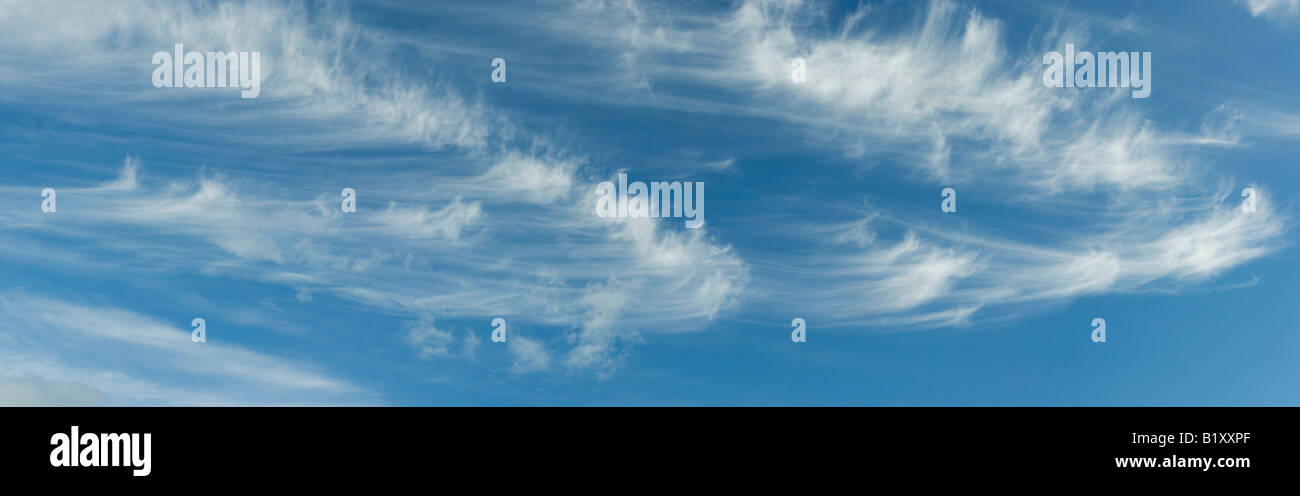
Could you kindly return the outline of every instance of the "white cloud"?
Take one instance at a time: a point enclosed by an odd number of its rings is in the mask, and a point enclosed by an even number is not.
[[[508,337],[507,342],[507,347],[513,359],[510,370],[517,374],[526,374],[548,370],[550,363],[550,356],[543,345],[539,342],[516,334]]]
[[[1280,248],[1284,226],[1274,213],[1268,192],[1255,185],[1257,193],[1256,212],[1242,212],[1233,201],[1227,206],[1216,206],[1195,222],[1175,227],[1149,242],[1138,246],[1136,260],[1131,261],[1134,271],[1153,280],[1165,277],[1192,280],[1203,280],[1246,262],[1270,254]]]
[[[523,200],[540,204],[550,204],[560,200],[567,199],[575,181],[573,176],[575,165],[569,162],[559,161],[548,163],[536,158],[517,155],[510,155],[503,158],[477,179],[484,189],[493,190],[498,193],[517,193],[523,196]]]
[[[464,338],[462,338],[462,356],[470,360],[476,359],[477,355],[477,351],[481,343],[481,339],[473,332],[466,332]]]
[[[27,209],[10,228],[37,226],[83,241],[73,245],[50,245],[41,252],[55,256],[83,243],[102,243],[105,229],[195,238],[203,243],[170,243],[165,251],[138,235],[115,242],[114,251],[160,270],[262,280],[290,286],[300,295],[329,293],[363,303],[375,310],[398,313],[421,319],[436,316],[479,318],[504,313],[523,315],[533,323],[583,329],[585,338],[574,343],[576,359],[566,362],[571,368],[610,370],[643,331],[702,329],[721,311],[738,304],[748,274],[743,262],[727,247],[717,246],[704,229],[684,230],[648,219],[597,219],[586,196],[571,194],[574,165],[516,158],[504,160],[481,176],[444,182],[441,187],[482,198],[473,200],[457,195],[438,209],[392,203],[384,210],[371,210],[362,202],[357,213],[341,214],[332,195],[319,195],[308,201],[287,197],[288,193],[222,174],[202,172],[196,182],[174,181],[154,187],[132,168],[123,171],[136,185],[128,194],[117,188],[90,187],[62,197],[57,220]],[[637,295],[644,303],[608,316],[609,325],[592,325],[586,300],[590,285],[611,279],[611,289]],[[421,357],[450,356],[452,335],[420,326],[408,337]],[[484,214],[488,204],[525,203],[528,207],[495,217]],[[485,247],[510,247],[519,239],[527,239],[531,249],[509,254]],[[504,187],[512,172],[521,172],[520,189]],[[417,186],[389,194],[422,196]],[[8,200],[20,212],[16,195]]]
[[[919,26],[893,36],[848,28],[838,36],[815,36],[804,32],[807,19],[820,15],[818,4],[753,1],[742,3],[725,25],[740,48],[736,74],[772,95],[770,101],[783,107],[791,120],[804,121],[813,129],[830,128],[854,137],[846,146],[857,146],[859,139],[868,139],[887,152],[915,155],[911,163],[940,182],[981,180],[984,173],[1015,172],[1020,180],[1039,184],[1047,192],[1105,187],[1132,188],[1168,187],[1182,178],[1175,173],[1179,165],[1160,136],[1132,107],[1105,90],[1091,93],[1059,91],[1041,84],[1041,53],[1011,54],[1001,42],[1001,23],[949,0],[932,0]],[[807,60],[806,82],[792,82],[790,61],[797,57]],[[1043,40],[1045,49],[1061,50],[1073,35],[1058,34],[1059,38]],[[960,170],[948,166],[953,159],[964,162]],[[827,118],[805,118],[825,112]],[[952,145],[957,137],[964,147]]]
[[[729,158],[725,159],[701,163],[699,167],[715,171],[725,171],[733,169],[736,162],[735,158]]]
[[[248,404],[355,401],[366,396],[357,387],[317,371],[315,367],[245,349],[221,337],[220,322],[208,322],[208,343],[192,343],[190,332],[151,317],[114,307],[84,305],[12,291],[0,295],[0,353],[13,358],[0,367],[0,376],[38,376],[57,383],[74,382],[103,392],[110,402],[138,404]],[[178,385],[191,379],[188,386]]]
[[[52,382],[35,376],[0,378],[0,407],[31,406],[104,406],[106,401],[106,395],[101,391],[91,386],[75,382]]]
[[[364,198],[392,199],[387,207],[340,214],[334,185],[273,183],[274,174],[201,172],[196,183],[177,179],[157,188],[130,158],[116,180],[62,197],[57,221],[30,212],[30,186],[0,186],[0,210],[9,239],[0,256],[43,265],[114,269],[94,254],[104,252],[155,271],[254,279],[291,287],[305,303],[324,293],[416,321],[405,335],[420,357],[452,357],[458,339],[433,325],[431,316],[476,318],[509,312],[534,325],[573,330],[556,363],[605,376],[618,368],[628,349],[651,334],[704,329],[719,315],[750,302],[750,268],[733,248],[704,230],[683,230],[667,220],[594,218],[587,193],[599,173],[540,136],[516,127],[508,116],[461,93],[444,81],[408,78],[376,38],[331,7],[305,16],[304,7],[254,2],[193,7],[163,2],[77,4],[58,15],[20,2],[0,9],[0,45],[45,58],[67,46],[97,47],[69,62],[78,71],[100,64],[139,66],[148,74],[147,54],[183,39],[189,47],[247,47],[264,51],[264,93],[258,107],[170,116],[196,126],[263,125],[277,130],[249,146],[292,144],[297,151],[397,142],[455,151],[429,159],[414,172],[392,175],[382,166],[346,170]],[[583,42],[619,53],[614,76],[575,71],[584,80],[559,87],[585,100],[766,117],[801,126],[811,138],[841,143],[849,156],[865,159],[888,156],[927,180],[992,185],[1030,206],[1072,219],[1071,232],[1039,224],[1035,244],[977,232],[995,225],[917,226],[917,218],[868,212],[862,220],[810,221],[808,238],[829,240],[804,259],[763,260],[762,293],[795,292],[790,301],[840,322],[924,327],[965,324],[978,312],[1030,301],[1055,301],[1112,291],[1136,291],[1203,280],[1272,252],[1282,234],[1282,218],[1265,205],[1254,217],[1196,198],[1153,207],[1143,194],[1180,195],[1199,177],[1186,145],[1236,144],[1251,131],[1251,114],[1211,113],[1198,135],[1168,132],[1112,94],[1050,91],[1039,82],[1041,50],[1015,54],[1004,46],[1001,23],[953,1],[930,2],[916,25],[879,32],[865,7],[828,35],[811,28],[826,17],[819,3],[749,1],[726,13],[722,22],[653,4],[582,2],[571,17],[541,19],[549,30],[586,33]],[[215,105],[205,98],[107,81],[100,87],[80,90],[103,102],[130,95],[123,112],[151,112],[177,102]],[[552,369],[545,342],[511,335],[509,348],[517,374]],[[50,71],[15,71],[17,94],[42,92],[71,69],[52,63]],[[677,93],[662,79],[711,87],[740,100],[715,102]],[[1095,194],[1100,207],[1082,213],[1042,198],[1062,194]],[[105,250],[79,251],[28,236],[32,226]],[[1083,37],[1053,29],[1036,42],[1046,50]],[[800,86],[789,80],[790,58],[808,59],[808,81]],[[139,379],[134,397],[158,400],[161,387]],[[714,172],[734,170],[737,158],[695,161]],[[143,232],[192,242],[162,244],[118,232]],[[479,339],[470,332],[459,340],[462,356],[473,357]],[[279,172],[311,178],[302,164],[280,164]],[[367,83],[367,74],[392,74],[386,84]],[[901,236],[874,228],[879,222],[903,228]],[[1270,121],[1277,130],[1294,123],[1280,116]],[[380,196],[368,184],[395,185]],[[602,91],[611,76],[619,88]]]
[[[451,349],[455,341],[451,332],[438,329],[431,321],[419,321],[408,332],[408,341],[417,350],[417,354],[422,358],[445,358],[451,355]]]
[[[390,202],[387,209],[377,214],[376,221],[388,227],[394,235],[415,238],[440,238],[452,241],[458,241],[463,230],[479,221],[482,215],[480,202],[465,203],[458,197],[439,210],[433,211],[426,207],[399,207],[396,202]]]
[[[758,293],[787,297],[842,324],[931,327],[964,323],[983,308],[992,318],[1018,312],[1015,303],[1065,301],[1081,295],[1165,289],[1203,280],[1275,251],[1283,235],[1283,220],[1270,209],[1243,217],[1223,195],[1196,194],[1205,171],[1195,152],[1203,146],[1239,146],[1244,136],[1286,134],[1297,127],[1286,116],[1228,104],[1207,114],[1200,129],[1184,132],[1163,129],[1121,91],[1065,92],[1041,84],[1041,55],[1070,43],[1088,47],[1090,26],[1133,33],[1131,16],[1118,24],[1090,15],[1074,26],[1042,25],[1022,51],[1007,49],[1001,23],[958,1],[934,0],[922,5],[918,22],[885,28],[876,21],[876,6],[863,6],[827,33],[827,4],[753,0],[738,4],[721,23],[709,24],[678,13],[636,19],[636,25],[653,25],[679,43],[672,55],[656,59],[654,46],[623,44],[645,62],[635,76],[711,87],[724,96],[747,94],[745,107],[674,94],[672,84],[656,84],[653,97],[638,98],[619,93],[634,105],[660,105],[682,112],[737,114],[788,122],[822,144],[841,142],[852,159],[886,159],[918,172],[922,182],[944,186],[955,184],[993,196],[1006,191],[1007,207],[1030,210],[1051,224],[1023,226],[1035,234],[1027,241],[990,234],[997,227],[963,213],[949,218],[953,223],[917,225],[918,214],[875,208],[859,221],[801,221],[804,238],[829,241],[795,262],[784,256],[751,261],[769,269],[759,276]],[[608,14],[590,37],[618,44],[616,33],[629,25]],[[891,241],[868,225],[879,222],[913,231]],[[806,82],[791,81],[791,61],[797,57],[807,60]]]
[[[1256,185],[1256,212],[1243,212],[1229,187],[1210,197],[1131,205],[1067,214],[1092,219],[1095,224],[1040,231],[1032,243],[934,225],[922,225],[874,214],[870,223],[918,229],[894,244],[872,238],[860,243],[843,244],[830,235],[815,264],[797,264],[761,286],[784,285],[811,289],[787,297],[826,324],[922,328],[967,324],[978,311],[989,321],[1025,313],[1028,308],[1043,308],[1042,303],[1064,302],[1087,295],[1176,289],[1206,280],[1282,249],[1285,227],[1264,189]],[[845,234],[870,229],[856,222],[838,226]]]
[[[946,295],[957,282],[973,272],[976,261],[973,255],[932,248],[922,248],[914,235],[910,235],[899,244],[875,255],[874,260],[863,260],[863,265],[847,269],[864,280],[874,280],[864,300],[886,311],[908,310]]]
[[[123,190],[127,191],[134,190],[138,187],[137,180],[137,173],[140,166],[140,162],[137,158],[128,156],[124,161],[123,167],[117,179],[97,187],[96,189],[107,191],[114,191]]]
[[[1239,0],[1254,17],[1266,16],[1267,17],[1291,17],[1300,12],[1300,0]]]
[[[468,99],[438,80],[426,83],[410,78],[395,78],[381,85],[366,81],[369,73],[399,74],[402,68],[383,57],[366,57],[359,48],[377,49],[387,40],[373,39],[335,5],[313,6],[264,1],[216,4],[142,0],[116,2],[70,1],[35,6],[18,1],[0,4],[0,46],[48,62],[53,56],[100,76],[95,89],[82,95],[86,99],[131,99],[134,105],[121,111],[173,123],[176,128],[228,124],[231,119],[249,124],[293,122],[311,130],[302,134],[281,126],[279,136],[291,137],[297,145],[307,142],[332,147],[347,143],[416,142],[438,149],[452,147],[475,149],[487,146],[495,129],[509,133],[504,117]],[[215,117],[209,112],[159,112],[183,102],[192,109],[221,104],[223,97],[208,91],[173,92],[139,85],[152,70],[150,53],[169,50],[178,42],[189,50],[210,51],[243,50],[261,52],[262,92],[257,101],[284,104],[262,107],[255,118],[244,114]],[[16,57],[6,71],[22,75],[21,86],[50,87],[68,76],[58,64],[34,64]],[[331,121],[364,122],[364,126],[320,126]],[[115,70],[94,70],[100,66],[113,66]]]
[[[74,198],[61,198],[59,221],[18,213],[20,224],[61,232],[90,244],[103,243],[103,227],[204,240],[206,244],[173,244],[163,249],[133,236],[114,240],[115,251],[162,270],[242,278],[256,273],[300,275],[298,279],[266,278],[292,286],[304,301],[326,292],[418,319],[428,315],[478,317],[495,314],[508,304],[513,312],[559,328],[581,325],[585,314],[569,305],[590,284],[613,276],[633,288],[668,286],[673,290],[656,297],[669,312],[630,311],[621,323],[631,329],[699,329],[737,297],[744,282],[743,262],[700,232],[687,236],[651,226],[625,226],[594,221],[587,199],[572,192],[588,190],[579,173],[580,161],[569,159],[541,133],[521,130],[507,113],[489,107],[453,87],[450,79],[414,72],[395,52],[394,39],[356,23],[339,7],[255,1],[216,5],[143,0],[110,4],[83,2],[56,9],[11,5],[0,19],[0,47],[21,47],[20,53],[67,64],[11,62],[24,69],[13,94],[47,95],[50,84],[103,63],[116,68],[95,85],[68,89],[80,100],[120,110],[122,119],[147,121],[208,140],[227,136],[226,128],[274,130],[239,134],[240,146],[317,151],[353,145],[415,144],[454,151],[457,156],[408,178],[358,169],[346,186],[357,187],[362,198],[381,198],[365,184],[400,182],[383,193],[389,207],[340,215],[336,195],[266,182],[237,172],[202,172],[196,185],[179,180],[153,189],[131,165],[118,180]],[[152,70],[147,55],[179,42],[194,50],[254,50],[262,52],[262,95],[252,103],[205,91],[164,91],[140,84]],[[648,52],[687,46],[652,23],[618,33],[616,38]],[[631,22],[652,22],[667,9],[628,4],[588,4],[578,8],[604,11]],[[526,238],[530,249],[521,253],[500,253],[499,249]],[[41,255],[50,260],[79,256],[57,248]],[[53,56],[69,46],[83,47],[71,60]],[[493,209],[507,204],[512,214],[493,217]],[[624,68],[639,66],[633,49]],[[286,174],[294,164],[281,164],[274,170]],[[185,113],[160,111],[185,105]],[[60,25],[56,30],[33,29],[42,25]],[[113,195],[131,185],[131,195]]]

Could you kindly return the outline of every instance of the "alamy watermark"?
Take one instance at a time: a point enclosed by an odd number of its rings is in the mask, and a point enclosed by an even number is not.
[[[56,213],[57,209],[57,195],[55,189],[46,187],[41,192],[42,201],[41,208],[43,213]]]
[[[194,318],[191,323],[191,325],[194,329],[192,332],[192,342],[197,343],[206,343],[206,321],[202,318]]]
[[[1106,343],[1106,322],[1103,318],[1097,317],[1092,320],[1091,325],[1093,328],[1091,335],[1091,340],[1095,343]]]
[[[54,467],[133,467],[133,476],[148,476],[151,472],[151,433],[96,434],[92,433],[79,434],[79,426],[70,426],[70,433],[57,433],[50,437],[50,445],[55,447],[50,451],[49,464]]]
[[[491,65],[493,68],[491,75],[492,82],[497,83],[507,83],[506,70],[506,61],[502,58],[498,57],[491,60]]]
[[[490,336],[493,343],[503,343],[507,342],[507,326],[506,322],[503,318],[497,317],[492,320],[491,323],[493,330]]]
[[[356,213],[356,191],[352,188],[344,188],[341,192],[342,201],[340,206],[342,213]]]
[[[1049,66],[1043,72],[1042,81],[1046,87],[1091,88],[1099,87],[1124,88],[1132,87],[1131,98],[1147,98],[1151,91],[1151,52],[1076,52],[1074,44],[1066,44],[1064,55],[1055,51],[1046,52],[1042,63]]]
[[[152,63],[157,65],[152,76],[153,86],[159,88],[201,88],[243,88],[240,94],[241,98],[257,98],[260,94],[260,52],[208,52],[204,53],[196,51],[184,52],[183,44],[178,43],[174,47],[174,54],[159,50],[153,55]]]
[[[805,82],[807,78],[806,71],[806,61],[801,57],[792,60],[792,64],[791,81],[797,84],[801,84]]]
[[[628,183],[626,174],[620,173],[617,185],[609,180],[597,184],[596,192],[599,196],[596,205],[596,213],[601,217],[638,218],[685,217],[685,227],[694,229],[704,225],[704,182],[663,181],[646,183],[639,181]]]

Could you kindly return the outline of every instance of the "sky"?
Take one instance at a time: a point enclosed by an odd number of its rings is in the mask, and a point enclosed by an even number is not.
[[[2,1],[0,9],[0,405],[865,405],[1296,405],[1300,397],[1297,201],[1300,144],[1300,0],[1098,2],[816,1],[655,2],[641,1],[353,2]],[[626,180],[704,183],[703,226],[692,229],[681,219],[598,216],[600,184]],[[1076,51],[1151,53],[1149,97],[1133,98],[1131,88],[1064,88],[1044,84],[1045,55]],[[155,53],[186,51],[259,53],[259,95],[242,99],[239,88],[157,87]],[[956,211],[943,211],[944,188],[954,189]],[[804,342],[792,340],[793,319],[804,319]],[[505,342],[492,338],[497,318],[505,320]],[[355,192],[355,212],[343,209],[346,188]],[[194,342],[194,319],[203,319],[204,342]],[[1105,320],[1105,342],[1094,339],[1097,318]]]

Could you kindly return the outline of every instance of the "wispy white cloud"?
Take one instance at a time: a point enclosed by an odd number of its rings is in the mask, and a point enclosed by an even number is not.
[[[990,174],[1036,184],[1046,192],[1087,190],[1101,186],[1109,188],[1163,188],[1180,183],[1182,165],[1158,133],[1128,102],[1104,91],[1092,93],[1056,91],[1041,84],[1041,53],[1087,40],[1077,28],[1050,32],[1041,42],[1042,52],[1011,53],[1002,41],[1002,24],[954,1],[934,0],[925,8],[924,17],[915,27],[893,35],[848,25],[838,36],[812,35],[805,27],[822,13],[818,3],[748,1],[740,6],[725,25],[739,48],[738,80],[765,89],[793,120],[806,122],[812,129],[831,128],[846,136],[854,154],[912,153],[911,164],[938,181],[974,181]],[[806,59],[806,82],[797,83],[791,80],[791,60]],[[961,159],[963,167],[955,170],[948,164]],[[820,110],[809,113],[809,104]]]
[[[0,406],[103,406],[106,401],[106,395],[96,388],[76,382],[52,382],[36,376],[0,378]]]
[[[314,150],[382,144],[415,144],[456,153],[461,170],[445,167],[429,170],[418,180],[428,188],[412,183],[386,188],[387,209],[378,210],[366,203],[354,217],[340,214],[333,194],[314,193],[305,201],[297,189],[267,184],[233,172],[202,172],[196,184],[175,179],[161,188],[143,187],[134,161],[116,182],[61,198],[59,221],[19,213],[23,225],[56,230],[89,240],[96,237],[94,226],[111,225],[201,239],[233,258],[189,245],[162,252],[141,246],[136,239],[119,239],[120,251],[136,251],[177,272],[196,264],[200,270],[238,277],[241,268],[272,266],[300,276],[293,285],[304,298],[324,291],[416,319],[434,315],[480,316],[499,313],[504,302],[513,300],[512,313],[557,326],[579,325],[583,316],[566,305],[591,283],[613,276],[639,287],[692,278],[714,293],[699,303],[691,302],[701,291],[662,297],[686,312],[674,319],[716,315],[722,300],[732,301],[743,282],[738,259],[702,236],[683,244],[671,230],[638,226],[635,242],[629,243],[621,226],[596,223],[578,192],[588,189],[578,161],[564,157],[542,132],[525,132],[507,114],[485,105],[443,77],[414,74],[397,57],[387,56],[392,38],[359,27],[339,5],[303,5],[256,1],[219,5],[142,1],[110,5],[91,2],[73,5],[56,22],[76,30],[34,33],[29,27],[54,22],[53,10],[13,6],[1,20],[0,45],[22,45],[25,54],[51,54],[69,45],[88,48],[68,63],[103,61],[149,73],[149,54],[180,42],[195,50],[256,50],[262,52],[262,94],[257,100],[232,103],[210,92],[171,92],[146,86],[149,80],[107,78],[95,89],[79,89],[82,98],[112,107],[127,94],[132,104],[120,111],[211,139],[230,126],[275,130],[237,139],[252,146],[287,146]],[[58,64],[40,64],[25,72],[18,89],[45,87],[67,75]],[[499,254],[483,249],[527,233],[533,253]],[[658,50],[669,41],[648,28],[623,34],[620,38]],[[627,327],[657,329],[662,318],[649,311],[625,316]],[[647,246],[670,251],[651,264],[630,263],[629,250],[646,253]],[[380,198],[362,184],[384,176],[366,171],[353,181],[365,199]],[[725,264],[717,271],[672,262],[696,251],[691,262]],[[493,209],[524,203],[525,212],[495,217]],[[193,110],[183,115],[158,111],[182,103]],[[450,271],[444,261],[459,260]],[[644,15],[634,7],[631,19]],[[377,81],[371,74],[392,75]]]
[[[162,321],[127,310],[106,306],[84,305],[12,290],[0,296],[0,348],[9,359],[0,368],[0,376],[37,376],[53,382],[74,383],[103,392],[107,402],[146,404],[247,404],[375,401],[374,397],[351,384],[322,373],[315,367],[249,350],[223,342],[215,328],[208,331],[213,338],[205,343],[192,343],[190,332]],[[72,389],[87,391],[79,386]]]
[[[1269,17],[1284,18],[1293,17],[1300,13],[1300,0],[1237,0],[1255,17]]]
[[[387,209],[376,215],[376,221],[390,229],[397,235],[418,238],[442,238],[453,241],[458,241],[463,230],[471,226],[482,217],[480,202],[464,203],[459,197],[437,211],[424,207],[400,207],[394,202],[390,202]]]
[[[823,3],[747,1],[705,13],[649,2],[579,2],[563,15],[510,16],[501,23],[537,22],[539,31],[613,59],[612,71],[537,71],[534,87],[510,87],[606,105],[646,106],[775,122],[842,149],[852,162],[887,158],[916,182],[1005,191],[1011,206],[1041,213],[1031,238],[994,233],[997,222],[959,213],[950,225],[878,207],[854,219],[819,217],[770,226],[826,242],[798,255],[759,253],[760,274],[740,255],[743,238],[649,219],[600,219],[591,214],[591,188],[609,172],[579,157],[556,128],[525,127],[516,114],[492,107],[439,71],[417,72],[393,55],[395,38],[360,27],[341,7],[260,2],[191,5],[168,2],[68,3],[66,9],[36,8],[22,1],[0,5],[0,46],[65,63],[33,65],[19,57],[0,64],[15,75],[8,98],[69,94],[130,116],[158,116],[157,125],[219,143],[248,145],[254,162],[241,167],[164,164],[185,174],[152,175],[157,167],[129,157],[115,179],[90,187],[61,188],[58,215],[41,215],[30,198],[39,185],[0,185],[0,216],[7,241],[0,258],[118,275],[122,265],[169,275],[196,274],[284,285],[306,304],[339,297],[368,311],[403,316],[412,324],[391,334],[422,358],[474,357],[480,341],[474,333],[438,328],[433,322],[515,315],[537,332],[509,338],[510,371],[520,374],[563,369],[613,374],[631,348],[658,333],[701,330],[725,313],[770,303],[761,293],[843,325],[938,327],[1015,314],[1019,303],[1065,301],[1082,295],[1164,289],[1204,281],[1273,252],[1281,245],[1285,215],[1266,195],[1253,215],[1236,210],[1229,191],[1198,193],[1206,169],[1194,153],[1204,146],[1241,146],[1260,133],[1295,133],[1294,118],[1230,104],[1213,111],[1192,131],[1169,130],[1118,93],[1052,91],[1040,83],[1042,51],[1087,41],[1087,26],[1048,26],[1022,51],[1007,47],[1001,22],[959,2],[936,0],[919,7],[916,22],[884,30],[868,5],[829,29]],[[170,92],[147,87],[148,54],[182,41],[191,48],[262,50],[265,88],[257,102],[233,102],[208,93]],[[401,171],[380,160],[280,163],[257,154],[286,147],[298,153],[392,144],[433,151]],[[139,377],[114,382],[108,369],[81,371],[108,394],[161,403],[169,394],[209,403],[230,398],[179,393]],[[691,156],[690,169],[733,174],[744,158],[728,154]],[[125,311],[94,306],[81,312],[166,330],[166,325]],[[83,380],[35,362],[7,371],[65,381]],[[113,66],[97,87],[66,85],[70,73]],[[355,215],[339,212],[337,190],[356,186],[363,201]],[[790,81],[790,60],[807,59],[807,82]],[[57,301],[14,297],[12,305],[71,305]],[[262,363],[242,350],[215,347],[238,360]],[[397,50],[438,48],[399,38]],[[39,363],[67,364],[56,348]],[[1092,208],[1073,208],[1080,194],[1096,199]],[[286,371],[282,387],[307,388]],[[67,46],[91,48],[61,60]],[[124,341],[75,327],[68,332]],[[1136,33],[1127,17],[1112,28]],[[159,112],[182,103],[195,112]],[[272,316],[247,321],[278,326]],[[227,133],[236,125],[263,132]]]
[[[777,269],[760,275],[759,292],[800,302],[795,307],[819,310],[836,323],[926,327],[963,324],[984,308],[991,318],[1013,312],[1014,303],[1064,301],[1083,295],[1151,290],[1198,282],[1277,250],[1285,231],[1281,212],[1269,206],[1247,216],[1222,194],[1197,193],[1208,168],[1196,156],[1202,147],[1240,146],[1252,134],[1285,132],[1288,119],[1227,104],[1207,114],[1198,130],[1165,130],[1123,92],[1062,92],[1042,85],[1042,54],[1070,43],[1087,47],[1090,28],[1141,34],[1131,19],[1109,23],[1096,16],[1072,16],[1036,29],[1026,49],[1011,50],[1004,41],[1002,23],[959,1],[933,0],[921,6],[916,23],[888,30],[873,21],[880,6],[865,5],[843,17],[837,30],[826,3],[751,0],[739,3],[714,24],[672,14],[635,20],[681,42],[657,65],[654,44],[624,44],[644,61],[637,76],[709,86],[728,96],[738,87],[753,94],[746,108],[674,95],[672,84],[655,85],[655,97],[635,99],[630,104],[664,106],[680,112],[730,113],[780,120],[842,146],[854,158],[884,157],[917,173],[918,181],[938,187],[960,184],[965,191],[1011,191],[1011,207],[1072,219],[1073,230],[1063,232],[1054,225],[1029,225],[1041,234],[1028,240],[978,233],[996,226],[960,213],[960,228],[918,224],[914,215],[874,207],[858,221],[799,219],[807,239],[830,239],[801,262],[778,253],[752,262]],[[604,9],[608,20],[593,37],[619,43],[616,33],[629,27]],[[793,59],[806,59],[806,81],[791,80]],[[906,231],[896,237],[882,237],[872,225]],[[1095,203],[1081,206],[1067,197],[1082,195]]]
[[[381,49],[337,4],[318,5],[261,1],[216,4],[137,0],[121,2],[64,1],[58,6],[4,2],[0,22],[0,45],[39,59],[58,56],[68,65],[39,64],[23,58],[10,59],[5,71],[18,75],[17,88],[68,88],[69,70],[111,66],[117,69],[101,71],[94,90],[78,90],[88,102],[127,99],[133,104],[120,112],[172,123],[175,128],[193,127],[217,129],[234,121],[244,126],[280,125],[280,134],[298,146],[309,142],[326,148],[348,144],[414,142],[433,148],[483,149],[495,135],[510,133],[504,116],[480,105],[439,80],[427,82],[414,78],[393,78],[381,84],[366,80],[369,73],[399,74],[403,69],[385,57],[369,57],[362,51]],[[175,113],[157,110],[182,104],[192,109],[215,109],[229,104],[214,90],[169,91],[152,87],[147,76],[152,70],[150,53],[170,50],[178,42],[191,51],[256,51],[261,53],[262,92],[258,99],[242,102],[238,113],[210,112]],[[296,127],[312,129],[304,133],[293,132]],[[48,31],[37,26],[60,26]],[[300,126],[282,126],[290,121]]]
[[[544,371],[549,368],[551,359],[549,354],[541,343],[535,340],[522,336],[515,335],[508,338],[507,342],[509,354],[514,358],[510,369],[514,374],[526,374]]]
[[[455,343],[455,339],[451,332],[438,329],[432,322],[419,321],[408,332],[408,339],[410,343],[417,351],[420,358],[446,358],[452,354],[452,348]]]
[[[1218,194],[1175,201],[1125,206],[1110,212],[1095,210],[1075,215],[1094,219],[1098,227],[1046,230],[1032,241],[1006,238],[875,214],[870,222],[886,229],[908,229],[902,240],[893,243],[870,236],[864,243],[842,244],[831,238],[816,264],[797,264],[763,282],[765,287],[783,284],[812,289],[783,297],[827,324],[919,328],[972,324],[977,313],[992,322],[1026,313],[1028,309],[1090,295],[1174,290],[1205,281],[1284,248],[1285,227],[1268,192],[1253,184],[1257,192],[1256,211],[1245,213],[1226,187]],[[863,230],[859,222],[838,226],[846,235]]]
[[[477,318],[510,313],[540,324],[583,329],[582,338],[574,341],[575,352],[600,359],[574,359],[565,363],[573,369],[614,369],[612,358],[640,340],[629,338],[641,331],[700,329],[723,309],[737,304],[747,278],[744,263],[727,248],[715,245],[703,230],[676,230],[646,219],[600,219],[591,213],[588,195],[575,194],[572,165],[551,166],[533,159],[503,161],[474,180],[460,179],[464,193],[483,196],[481,201],[457,196],[439,209],[392,204],[377,211],[362,204],[357,213],[340,213],[337,201],[320,196],[310,200],[294,200],[221,174],[203,172],[197,180],[136,187],[127,194],[117,188],[91,187],[63,194],[57,219],[24,207],[20,197],[8,204],[21,222],[12,225],[56,230],[94,244],[105,227],[202,240],[173,246],[167,251],[152,250],[146,238],[122,239],[115,251],[148,264],[182,273],[198,270],[243,279],[274,267],[262,281],[290,285],[301,294],[330,293],[387,312],[396,312],[420,319],[438,316]],[[407,338],[422,357],[449,355],[454,339],[432,326],[418,327]],[[620,291],[639,291],[641,304],[595,311],[588,309],[592,284],[606,284]],[[484,212],[488,201],[529,204],[536,214],[506,214],[500,222]],[[507,253],[484,252],[483,246],[504,246],[521,234],[534,243],[531,251]],[[522,168],[523,189],[489,187],[509,178],[500,167]],[[150,185],[147,176],[137,176],[134,160],[121,173]],[[71,245],[49,245],[55,253],[69,249]],[[606,338],[607,333],[620,333],[620,339]]]

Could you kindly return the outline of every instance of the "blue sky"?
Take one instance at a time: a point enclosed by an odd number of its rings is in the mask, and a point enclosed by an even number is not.
[[[1295,217],[1300,124],[1299,4],[1293,0],[1162,2],[976,2],[938,0],[909,2],[78,2],[0,2],[0,405],[1295,405],[1300,381]],[[624,173],[633,181],[704,181],[706,225],[691,230],[679,219],[603,218],[595,214],[597,184]],[[1080,50],[1152,52],[1151,95],[1139,100],[1120,88],[1051,88],[1042,83],[1044,55],[1071,43]],[[261,95],[244,100],[234,88],[154,88],[152,55],[178,43],[190,50],[260,52]],[[940,212],[942,188],[958,191],[958,212]],[[193,318],[206,319],[207,343],[190,342]],[[807,343],[792,343],[790,321],[807,320]],[[357,191],[357,212],[341,212],[341,189]],[[491,341],[491,320],[507,320],[507,343]],[[42,212],[42,188],[57,190],[57,211]],[[1240,210],[1242,188],[1257,191],[1255,212]],[[506,82],[493,83],[491,60],[506,60]],[[1090,339],[1096,317],[1106,320],[1107,342]],[[793,59],[806,60],[806,81],[791,80]]]

